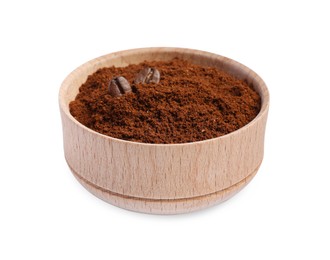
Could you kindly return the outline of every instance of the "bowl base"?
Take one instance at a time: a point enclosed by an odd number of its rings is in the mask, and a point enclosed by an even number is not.
[[[107,190],[92,183],[82,177],[69,166],[71,171],[77,180],[90,192],[97,197],[115,206],[128,210],[143,213],[166,215],[188,213],[210,207],[220,203],[230,198],[237,193],[249,183],[256,174],[260,165],[251,173],[251,174],[239,182],[225,189],[213,193],[195,197],[178,199],[156,199],[140,198],[124,195]]]

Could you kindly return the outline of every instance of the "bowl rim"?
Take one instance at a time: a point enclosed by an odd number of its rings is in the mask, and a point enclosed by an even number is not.
[[[147,146],[162,146],[166,147],[181,146],[187,146],[191,145],[202,144],[232,137],[245,131],[259,121],[265,116],[267,115],[269,107],[269,91],[264,81],[258,74],[248,67],[228,57],[205,51],[187,48],[171,47],[147,47],[143,48],[138,48],[130,49],[109,53],[90,60],[80,65],[66,76],[61,85],[58,96],[59,100],[60,110],[72,121],[78,126],[91,133],[115,142],[120,142],[132,145]],[[261,91],[257,91],[261,98],[261,107],[259,112],[255,118],[247,124],[240,128],[234,131],[219,137],[192,142],[178,143],[172,143],[168,144],[164,143],[148,143],[132,141],[117,138],[102,134],[85,126],[72,116],[64,101],[64,94],[70,84],[71,78],[74,74],[78,74],[83,69],[91,66],[113,57],[121,56],[131,54],[144,52],[145,53],[158,51],[160,50],[169,52],[192,53],[211,58],[219,58],[228,61],[232,64],[247,72],[248,77],[252,77],[255,78]]]

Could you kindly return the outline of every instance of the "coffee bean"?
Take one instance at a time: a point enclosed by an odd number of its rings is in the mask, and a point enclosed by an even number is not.
[[[153,68],[151,68],[147,67],[147,68],[142,69],[137,75],[134,82],[137,83],[159,83],[160,79],[160,73],[157,69]]]
[[[132,91],[131,87],[129,83],[124,77],[120,76],[114,78],[110,81],[108,90],[110,95],[114,97],[122,96],[123,94],[128,93]]]

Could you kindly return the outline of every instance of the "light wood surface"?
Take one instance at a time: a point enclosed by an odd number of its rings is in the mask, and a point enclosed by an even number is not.
[[[269,104],[269,95],[265,83],[256,73],[241,64],[222,56],[195,50],[175,48],[146,48],[119,52],[103,56],[88,62],[73,71],[63,82],[60,91],[59,98],[62,121],[65,157],[71,170],[79,181],[89,191],[104,200],[114,205],[131,210],[142,212],[160,214],[172,214],[188,212],[204,208],[219,203],[233,195],[243,188],[254,176],[262,161],[264,148],[264,136]],[[101,67],[112,66],[123,66],[148,60],[168,60],[174,57],[179,57],[198,64],[216,67],[224,70],[252,84],[261,96],[262,104],[261,111],[255,119],[243,128],[224,136],[204,141],[182,144],[148,144],[132,142],[109,137],[95,132],[82,125],[71,116],[68,105],[75,97],[81,84],[86,80],[88,76]]]

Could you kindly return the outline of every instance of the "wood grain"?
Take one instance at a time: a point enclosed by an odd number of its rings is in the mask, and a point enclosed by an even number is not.
[[[60,90],[59,98],[62,121],[65,157],[70,168],[78,180],[92,193],[114,205],[136,211],[161,214],[171,214],[188,212],[216,204],[226,199],[236,193],[250,181],[255,174],[263,159],[264,136],[269,104],[269,96],[267,88],[262,79],[250,69],[239,63],[219,55],[195,50],[175,48],[146,48],[119,52],[103,56],[86,63],[75,70],[64,80]],[[225,70],[239,78],[245,80],[255,88],[261,96],[262,104],[261,111],[255,119],[243,128],[224,136],[204,141],[184,144],[148,144],[132,142],[109,137],[95,132],[82,125],[71,116],[68,105],[75,97],[81,84],[85,81],[87,77],[101,67],[110,66],[124,66],[148,60],[168,60],[174,57],[179,57],[197,64],[212,66]]]

